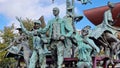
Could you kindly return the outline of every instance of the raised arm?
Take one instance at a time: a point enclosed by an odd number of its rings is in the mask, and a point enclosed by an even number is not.
[[[120,31],[120,28],[116,28],[116,27],[110,25],[109,22],[114,22],[113,19],[112,19],[112,15],[108,15],[109,14],[111,14],[106,12],[104,14],[104,21],[108,27],[109,27],[115,30]],[[109,18],[110,18],[111,19],[110,21]],[[110,16],[111,16],[111,17],[108,17]]]
[[[38,30],[38,33],[43,33],[44,34],[49,30],[51,25],[51,21],[49,21],[47,25],[46,24],[45,28],[41,29]]]
[[[23,24],[22,22],[23,22],[21,18],[16,17],[16,18],[20,23],[21,28],[24,33],[28,35],[33,36],[33,33],[35,32],[31,31],[26,30],[26,29]]]
[[[95,51],[96,49],[97,54],[98,52],[99,54],[100,50],[95,44],[93,40],[89,39],[88,43]]]
[[[15,44],[15,40],[13,40],[7,47],[1,50],[0,51],[1,52],[5,51],[10,48]]]

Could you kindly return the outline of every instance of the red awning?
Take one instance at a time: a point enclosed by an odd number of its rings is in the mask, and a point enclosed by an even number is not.
[[[85,15],[88,19],[89,20],[95,25],[96,25],[100,24],[103,20],[103,16],[105,11],[109,9],[109,7],[107,6],[101,6],[103,7],[99,7],[91,9],[85,10],[84,13]],[[115,7],[112,12],[113,18],[115,20],[116,20],[115,26],[119,26],[120,28],[120,18],[117,18],[118,15],[120,15],[120,3],[116,3],[115,6]]]

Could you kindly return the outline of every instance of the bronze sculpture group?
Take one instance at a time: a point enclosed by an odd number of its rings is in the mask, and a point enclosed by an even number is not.
[[[34,20],[34,26],[37,28],[35,28],[31,31],[26,30],[22,22],[22,19],[17,17],[16,19],[20,22],[21,30],[25,35],[32,36],[33,38],[33,47],[32,54],[31,56],[31,51],[28,46],[27,40],[26,39],[28,38],[22,39],[24,38],[23,36],[19,39],[23,42],[22,43],[20,43],[21,48],[23,45],[23,53],[27,68],[35,68],[37,64],[37,62],[40,67],[41,68],[46,68],[47,64],[46,63],[46,53],[47,53],[44,47],[45,47],[44,40],[46,44],[47,42],[48,44],[50,49],[49,49],[52,56],[53,64],[53,68],[62,68],[63,66],[64,57],[71,58],[71,50],[74,45],[78,49],[77,53],[78,53],[77,59],[78,58],[77,64],[77,68],[92,68],[92,56],[94,56],[98,55],[98,54],[102,48],[104,48],[106,57],[107,56],[109,56],[110,61],[108,61],[108,64],[113,64],[114,66],[113,58],[118,52],[120,48],[120,40],[115,37],[114,34],[118,31],[120,30],[120,29],[117,28],[113,26],[114,22],[111,12],[114,7],[113,3],[109,2],[108,3],[109,10],[105,11],[104,16],[103,22],[97,26],[93,29],[92,30],[90,26],[87,26],[82,29],[80,35],[78,32],[75,28],[74,22],[76,22],[80,21],[83,17],[79,15],[75,15],[74,12],[74,6],[70,0],[66,0],[66,15],[64,18],[60,18],[59,15],[60,10],[57,7],[53,8],[53,16],[54,14],[55,18],[51,19],[44,28],[41,28],[41,24],[42,24],[40,20]],[[81,0],[82,4],[92,3],[89,0]],[[96,45],[95,40],[99,41],[102,44],[100,45]],[[15,43],[11,45],[16,45],[18,46],[19,44],[15,42]],[[46,33],[48,30],[48,36],[47,38]],[[11,47],[12,46],[8,47],[11,48]],[[100,47],[101,45],[101,49]],[[19,54],[18,52],[17,54]],[[24,46],[25,45],[27,46]]]

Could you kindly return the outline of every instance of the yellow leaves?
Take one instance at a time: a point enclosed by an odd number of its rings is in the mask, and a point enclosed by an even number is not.
[[[33,21],[30,19],[27,18],[23,20],[22,19],[24,27],[28,30],[30,31],[30,29],[31,31],[34,25]]]
[[[5,43],[9,43],[14,37],[13,28],[14,30],[14,24],[11,25],[13,26],[8,27],[4,27],[4,29],[2,37],[4,39]]]

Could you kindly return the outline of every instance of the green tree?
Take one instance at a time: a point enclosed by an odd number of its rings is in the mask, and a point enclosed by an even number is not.
[[[12,39],[13,39],[15,34],[13,33],[14,31],[13,32],[14,28],[14,24],[11,24],[13,25],[9,27],[5,26],[4,29],[2,37],[4,39],[4,43],[7,44],[9,44]]]
[[[14,37],[15,37],[19,34],[14,34],[14,28],[15,30],[14,25],[13,23],[12,26],[5,26],[3,32],[2,30],[3,33],[2,38],[4,39],[4,43],[0,43],[0,50],[1,50],[5,48],[10,44],[13,39],[14,41]],[[2,51],[4,52],[0,52],[0,67],[4,68],[6,65],[10,63],[16,61],[12,59],[14,58],[4,58],[4,57],[7,52],[8,51]],[[31,19],[26,18],[26,19],[23,20],[23,23],[26,29],[30,31],[32,30],[34,24]],[[32,46],[32,37],[29,37],[29,42],[31,48]],[[10,66],[10,68],[11,68],[11,67]]]
[[[27,30],[31,31],[33,29],[34,25],[33,21],[30,19],[27,18],[23,20],[23,24]]]
[[[3,32],[2,30],[3,34],[1,37],[4,39],[4,43],[0,43],[0,50],[2,50],[7,47],[13,38],[14,38],[15,34],[13,32],[14,28],[14,24],[12,24],[12,26],[7,27],[9,26],[5,26]],[[0,52],[0,67],[4,68],[7,64],[13,61],[14,60],[12,60],[9,58],[5,58],[5,55],[7,51],[2,51],[4,52]],[[6,65],[5,66],[5,64],[6,64]]]

